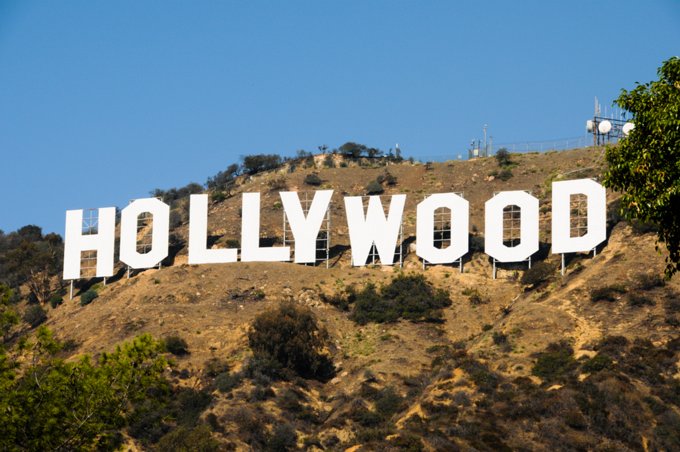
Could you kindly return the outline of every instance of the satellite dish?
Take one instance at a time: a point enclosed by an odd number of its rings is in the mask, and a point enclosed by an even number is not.
[[[623,134],[627,137],[630,133],[635,127],[634,123],[630,122],[627,122],[623,125],[622,130]]]
[[[586,130],[589,132],[593,132],[594,128],[594,124],[593,120],[587,120],[586,123]]]
[[[598,124],[598,131],[602,134],[607,134],[611,131],[612,127],[611,121],[605,120]]]

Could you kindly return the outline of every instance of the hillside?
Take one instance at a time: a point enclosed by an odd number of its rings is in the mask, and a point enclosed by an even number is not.
[[[111,351],[117,344],[145,332],[157,337],[179,336],[186,341],[190,354],[174,357],[175,367],[167,373],[177,386],[190,387],[210,395],[198,422],[210,425],[211,435],[226,450],[288,450],[294,447],[311,450],[668,450],[680,448],[680,374],[679,369],[680,281],[660,281],[665,262],[655,249],[655,234],[620,220],[616,212],[617,193],[608,193],[609,240],[593,255],[569,255],[566,275],[559,275],[559,256],[549,255],[550,185],[551,181],[597,176],[603,168],[601,149],[590,148],[556,153],[512,155],[511,176],[505,181],[497,176],[502,169],[494,158],[426,164],[413,163],[325,168],[288,168],[240,178],[231,197],[210,204],[209,234],[217,247],[240,240],[240,192],[262,192],[262,237],[280,245],[282,236],[282,213],[278,190],[334,189],[331,213],[331,268],[280,263],[246,263],[192,266],[186,263],[187,222],[181,202],[173,255],[167,266],[117,278],[97,287],[99,297],[82,307],[79,296],[96,281],[83,282],[77,298],[49,311],[46,324],[62,340],[71,342],[73,356]],[[352,267],[342,196],[364,194],[366,185],[387,171],[397,179],[394,185],[384,184],[385,194],[407,194],[403,226],[407,251],[415,235],[415,206],[426,195],[439,192],[461,192],[470,202],[471,249],[461,274],[456,266],[423,266],[413,251],[406,254],[403,267]],[[248,368],[251,351],[246,333],[257,315],[287,300],[310,308],[330,335],[328,350],[336,371],[328,380],[271,377]],[[533,263],[544,262],[545,273],[534,276],[533,284],[522,284],[526,264],[501,266],[496,279],[492,278],[491,263],[483,251],[483,204],[499,190],[528,190],[541,201],[540,234],[542,250]],[[358,292],[370,282],[385,287],[398,274],[423,275],[434,286],[447,292],[452,304],[443,308],[439,321],[372,323],[359,324],[338,302],[351,286]],[[127,449],[149,449],[158,438],[126,432]],[[304,179],[314,171],[323,182],[317,188],[305,184]]]

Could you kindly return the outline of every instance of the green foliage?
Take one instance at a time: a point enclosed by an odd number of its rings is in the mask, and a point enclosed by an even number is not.
[[[19,321],[19,317],[15,310],[11,307],[11,303],[14,297],[14,292],[7,286],[3,284],[0,284],[0,338],[4,343],[4,341],[14,325],[16,325]]]
[[[378,195],[383,193],[384,189],[380,183],[376,180],[373,181],[372,181],[366,186],[365,190],[367,195]]]
[[[556,267],[554,265],[544,261],[533,264],[532,268],[527,270],[522,276],[519,283],[532,287],[536,287],[545,282],[555,274]]]
[[[384,419],[388,419],[405,407],[405,403],[404,398],[399,395],[392,387],[388,386],[377,393],[374,399],[376,413],[380,415]]]
[[[63,297],[58,293],[56,293],[51,296],[49,300],[50,306],[54,309],[58,308],[57,307],[63,303]]]
[[[44,309],[38,304],[28,306],[24,313],[23,320],[29,324],[33,328],[37,327],[43,323],[47,320],[47,315]]]
[[[254,155],[244,156],[242,166],[243,172],[249,175],[253,175],[262,172],[278,168],[282,165],[283,162],[280,156],[275,154],[258,154]]]
[[[226,371],[216,376],[214,383],[216,389],[221,392],[225,393],[229,392],[240,384],[242,380],[242,376],[239,374],[232,374]]]
[[[501,148],[496,152],[495,157],[499,166],[504,167],[508,166],[512,163],[510,153],[506,148]]]
[[[221,191],[213,191],[210,196],[212,202],[215,203],[220,203],[227,199],[227,195],[225,192]]]
[[[209,427],[205,425],[200,425],[194,428],[180,427],[168,433],[161,438],[157,445],[157,450],[172,452],[188,452],[192,451],[209,452],[216,452],[220,450],[220,444],[217,440],[213,438]]]
[[[322,180],[317,173],[310,173],[305,177],[304,182],[306,185],[315,186],[319,186],[321,185],[323,181]]]
[[[508,337],[506,334],[498,332],[493,332],[492,337],[493,341],[495,345],[504,347],[508,345],[509,345]]]
[[[651,306],[655,304],[653,299],[643,294],[635,293],[630,293],[628,298],[630,305],[635,306]]]
[[[81,295],[80,304],[81,306],[85,306],[91,303],[94,299],[98,298],[98,294],[96,290],[94,289],[90,289]]]
[[[134,438],[140,441],[147,446],[157,442],[174,427],[190,429],[198,425],[201,413],[207,408],[213,398],[209,393],[190,388],[178,388],[173,391],[167,390],[153,390],[145,397],[137,401],[134,405],[134,410],[128,419],[128,433]]]
[[[385,170],[385,172],[377,177],[376,181],[380,184],[384,183],[389,186],[395,186],[397,183],[397,177],[391,174],[389,171]]]
[[[324,167],[329,168],[334,168],[335,166],[335,162],[332,154],[328,154],[324,157],[323,162]]]
[[[573,349],[567,342],[562,341],[555,343],[551,343],[544,352],[540,353],[536,362],[532,369],[532,374],[540,378],[545,381],[550,382],[561,379],[568,375],[578,365],[573,357]]]
[[[291,424],[285,423],[280,423],[275,426],[271,435],[267,440],[265,448],[266,451],[277,452],[283,452],[296,449],[297,437],[297,433]]]
[[[176,335],[172,335],[167,337],[163,339],[163,344],[166,350],[176,356],[184,356],[189,354],[188,344],[184,339]]]
[[[206,185],[207,188],[216,192],[217,193],[222,193],[225,198],[230,195],[236,183],[236,177],[238,176],[240,169],[238,164],[231,164],[226,170],[218,172],[215,176],[208,178]]]
[[[0,354],[0,422],[3,427],[3,433],[0,437],[0,450],[90,450],[116,443],[118,432],[125,424],[133,402],[144,398],[149,390],[166,386],[161,374],[167,363],[159,353],[161,345],[145,334],[119,347],[112,353],[104,353],[96,363],[87,355],[76,361],[66,362],[54,355],[62,348],[48,329],[42,327],[37,330],[36,340],[25,345],[30,357],[22,362],[31,363],[24,368]]]
[[[582,370],[585,372],[592,373],[600,371],[611,367],[613,362],[611,358],[604,354],[598,353],[597,355],[587,360],[582,366]]]
[[[644,273],[637,276],[635,283],[636,288],[640,290],[647,291],[659,287],[664,287],[665,283],[664,279],[658,275],[653,273]]]
[[[284,175],[274,177],[268,180],[267,185],[270,191],[281,191],[287,189],[287,181]]]
[[[364,152],[368,149],[365,145],[359,144],[352,142],[346,142],[338,148],[339,152],[346,157],[359,158],[363,152]]]
[[[292,371],[305,378],[327,379],[333,375],[333,367],[329,357],[324,351],[328,343],[328,333],[322,326],[318,325],[316,317],[310,309],[290,302],[284,302],[277,307],[263,312],[255,318],[248,332],[248,341],[255,359],[272,360],[283,368]]]
[[[5,234],[0,231],[0,283],[14,289],[22,285],[26,285],[31,295],[41,303],[47,302],[51,294],[58,289],[58,276],[62,269],[63,253],[63,242],[60,236],[52,233],[43,235],[40,226],[29,225],[21,228],[15,232]]]
[[[166,190],[160,189],[156,189],[150,192],[151,195],[160,199],[165,203],[174,206],[181,200],[188,197],[193,194],[198,194],[203,192],[203,186],[194,182],[192,182],[183,187],[177,188],[171,188]]]
[[[511,170],[506,168],[506,169],[501,170],[496,177],[497,178],[502,181],[506,181],[513,177],[512,171]]]
[[[488,303],[490,300],[486,297],[480,293],[478,289],[467,288],[462,291],[462,295],[467,296],[471,305],[477,306]]]
[[[615,301],[619,299],[621,294],[626,293],[626,288],[618,284],[613,284],[615,285],[611,285],[593,289],[591,292],[590,297],[592,302],[603,301]]]
[[[442,314],[441,309],[451,305],[451,301],[447,293],[443,290],[434,288],[422,274],[405,275],[401,274],[392,279],[389,284],[383,286],[378,290],[374,284],[369,283],[360,292],[349,287],[347,295],[348,301],[353,307],[350,317],[359,324],[365,324],[370,322],[383,323],[396,321],[401,318],[416,322],[440,322]]]
[[[631,91],[623,90],[615,103],[633,114],[635,129],[616,146],[608,147],[606,153],[608,168],[604,176],[604,182],[608,187],[622,191],[622,213],[629,219],[636,219],[659,225],[658,240],[666,245],[667,252],[665,273],[669,278],[680,269],[680,163],[680,58],[673,57],[663,63],[658,72],[659,80],[637,86]]]

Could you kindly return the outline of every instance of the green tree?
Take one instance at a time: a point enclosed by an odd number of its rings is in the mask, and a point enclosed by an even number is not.
[[[250,155],[243,157],[243,165],[242,163],[243,172],[249,175],[253,175],[265,171],[275,169],[281,166],[283,162],[280,156],[273,154],[258,154],[254,155]]]
[[[367,150],[367,146],[360,144],[352,142],[347,142],[342,145],[339,148],[340,153],[346,157],[353,158],[358,158]]]
[[[0,340],[5,341],[13,326],[17,324],[19,320],[19,317],[15,310],[10,305],[15,293],[6,285],[0,284]],[[0,373],[1,371],[1,362],[0,364]]]
[[[658,72],[659,80],[638,85],[631,91],[623,90],[616,103],[633,114],[635,129],[616,146],[609,147],[605,153],[609,167],[605,174],[604,182],[608,187],[622,191],[622,214],[629,219],[636,219],[658,225],[658,241],[664,243],[668,252],[666,259],[666,274],[669,278],[680,269],[680,58],[673,57],[663,63]]]
[[[295,372],[300,376],[325,380],[333,374],[333,366],[325,350],[329,343],[329,335],[325,328],[317,323],[316,316],[309,308],[297,305],[291,302],[284,302],[277,307],[266,311],[258,315],[254,320],[248,332],[248,342],[255,358],[262,360],[273,360],[283,367]]]
[[[91,450],[99,448],[109,448],[125,425],[133,403],[146,397],[149,390],[164,391],[168,386],[161,374],[167,363],[160,353],[161,345],[148,335],[139,336],[131,342],[118,347],[113,353],[103,353],[96,363],[87,355],[76,361],[67,362],[56,355],[62,347],[47,328],[40,326],[34,342],[25,345],[15,353],[25,353],[23,363],[29,363],[23,366],[0,350],[0,423],[3,433],[0,437],[0,450]]]
[[[505,147],[501,147],[496,153],[495,157],[499,166],[502,167],[508,166],[512,163],[511,160],[511,156],[509,151]]]

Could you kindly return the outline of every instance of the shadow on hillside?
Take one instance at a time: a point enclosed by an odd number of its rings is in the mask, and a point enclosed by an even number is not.
[[[343,257],[347,251],[351,248],[349,245],[344,245],[338,244],[330,247],[329,253],[330,267],[334,267]]]

